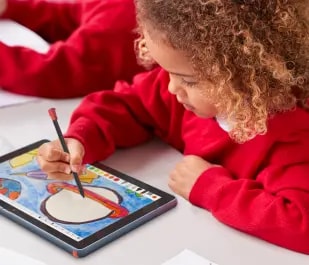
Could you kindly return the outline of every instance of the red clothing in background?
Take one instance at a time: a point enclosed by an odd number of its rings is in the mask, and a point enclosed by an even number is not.
[[[258,136],[243,144],[236,144],[214,119],[205,119],[195,116],[192,112],[185,110],[167,90],[169,78],[167,73],[159,68],[147,73],[141,74],[135,77],[133,86],[121,81],[117,83],[114,91],[103,91],[94,93],[86,97],[73,114],[66,137],[74,137],[83,143],[86,151],[85,162],[92,162],[106,158],[118,147],[130,147],[146,141],[156,135],[187,155],[191,154],[199,156],[212,163],[222,165],[207,170],[199,177],[192,190],[189,198],[192,203],[208,210],[218,219],[224,223],[235,228],[278,245],[297,251],[309,254],[309,113],[301,109],[296,110],[277,115],[269,121],[267,134]]]
[[[81,96],[102,89],[112,89],[116,80],[125,80],[130,81],[133,75],[144,70],[137,64],[134,49],[134,41],[136,34],[132,32],[136,25],[134,4],[132,0],[85,0],[65,2],[61,1],[27,0],[8,0],[8,8],[1,18],[9,18],[25,26],[38,34],[51,44],[50,50],[45,55],[24,47],[9,47],[0,41],[0,87],[8,91],[26,95],[54,98],[65,98]]]

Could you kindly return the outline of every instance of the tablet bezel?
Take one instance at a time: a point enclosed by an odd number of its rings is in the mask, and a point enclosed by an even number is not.
[[[0,199],[0,208],[2,208],[9,212],[11,216],[15,216],[13,220],[22,220],[41,231],[51,235],[51,238],[55,238],[72,247],[72,250],[82,250],[107,238],[119,230],[124,230],[128,225],[132,225],[133,222],[138,223],[140,219],[147,215],[151,216],[151,213],[164,206],[169,204],[169,208],[176,206],[177,202],[175,197],[172,195],[143,182],[117,170],[100,163],[94,163],[93,166],[103,170],[104,171],[118,177],[135,185],[150,192],[160,196],[161,198],[117,221],[85,238],[80,241],[76,241],[64,234],[38,220],[24,212],[18,209],[6,202]],[[4,155],[0,157],[0,163],[5,162],[17,156],[21,155],[39,147],[43,144],[50,141],[45,139],[44,139]],[[23,222],[19,222],[17,223],[23,224]],[[30,229],[35,231],[36,229]]]

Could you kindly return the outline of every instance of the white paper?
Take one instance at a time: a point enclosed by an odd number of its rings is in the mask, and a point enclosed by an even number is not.
[[[30,48],[40,53],[46,53],[49,48],[49,44],[43,39],[35,33],[23,26],[15,22],[10,20],[0,19],[0,41],[4,43],[9,46],[21,46],[25,47]],[[39,98],[33,97],[23,96],[18,94],[5,92],[0,88],[0,107],[8,106],[17,104],[21,104],[33,101]]]
[[[186,249],[184,250],[172,258],[163,263],[162,265],[217,265],[217,264],[212,262],[193,252],[190,250]]]
[[[15,251],[0,247],[0,264],[7,265],[45,265],[45,263],[39,261],[32,258],[16,252]]]

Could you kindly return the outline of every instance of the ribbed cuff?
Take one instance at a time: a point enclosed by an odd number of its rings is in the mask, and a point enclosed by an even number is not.
[[[211,211],[216,208],[216,207],[221,190],[224,184],[231,181],[232,179],[231,175],[228,170],[220,166],[216,166],[209,169],[203,172],[194,185],[190,193],[189,201],[193,204]]]

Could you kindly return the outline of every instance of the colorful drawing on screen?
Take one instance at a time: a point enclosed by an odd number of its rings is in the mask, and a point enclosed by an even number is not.
[[[23,176],[31,178],[44,180],[48,179],[48,175],[44,172],[41,170],[39,169],[34,171],[22,172],[12,173],[11,175]],[[81,182],[88,183],[92,183],[93,180],[98,177],[98,175],[92,172],[88,171],[87,170],[84,174],[79,176],[81,181]]]
[[[51,179],[41,170],[36,160],[37,150],[36,149],[0,164],[0,195],[10,199],[9,203],[22,210],[25,209],[35,218],[44,222],[77,241],[81,240],[135,212],[161,198],[124,180],[119,177],[104,171],[91,165],[87,165],[85,174],[80,176],[85,192],[85,199],[80,196],[74,181],[62,181]]]
[[[29,163],[37,156],[37,150],[34,150],[29,152],[16,157],[10,160],[10,164],[12,168],[20,167]]]
[[[53,195],[49,197],[42,203],[41,208],[42,212],[52,220],[63,223],[72,224],[78,224],[96,221],[107,217],[114,218],[119,218],[127,216],[129,212],[126,208],[120,205],[122,198],[116,191],[101,187],[84,186],[85,198],[82,198],[79,193],[77,186],[62,182],[55,182],[47,185],[47,190]]]
[[[21,184],[17,181],[9,179],[4,178],[0,178],[0,194],[1,194],[11,199],[11,200],[15,200],[20,196],[21,190]]]
[[[22,172],[12,173],[11,175],[21,176],[25,176],[31,178],[37,179],[41,179],[43,180],[48,179],[48,175],[44,172],[40,170],[35,170],[37,171]]]

